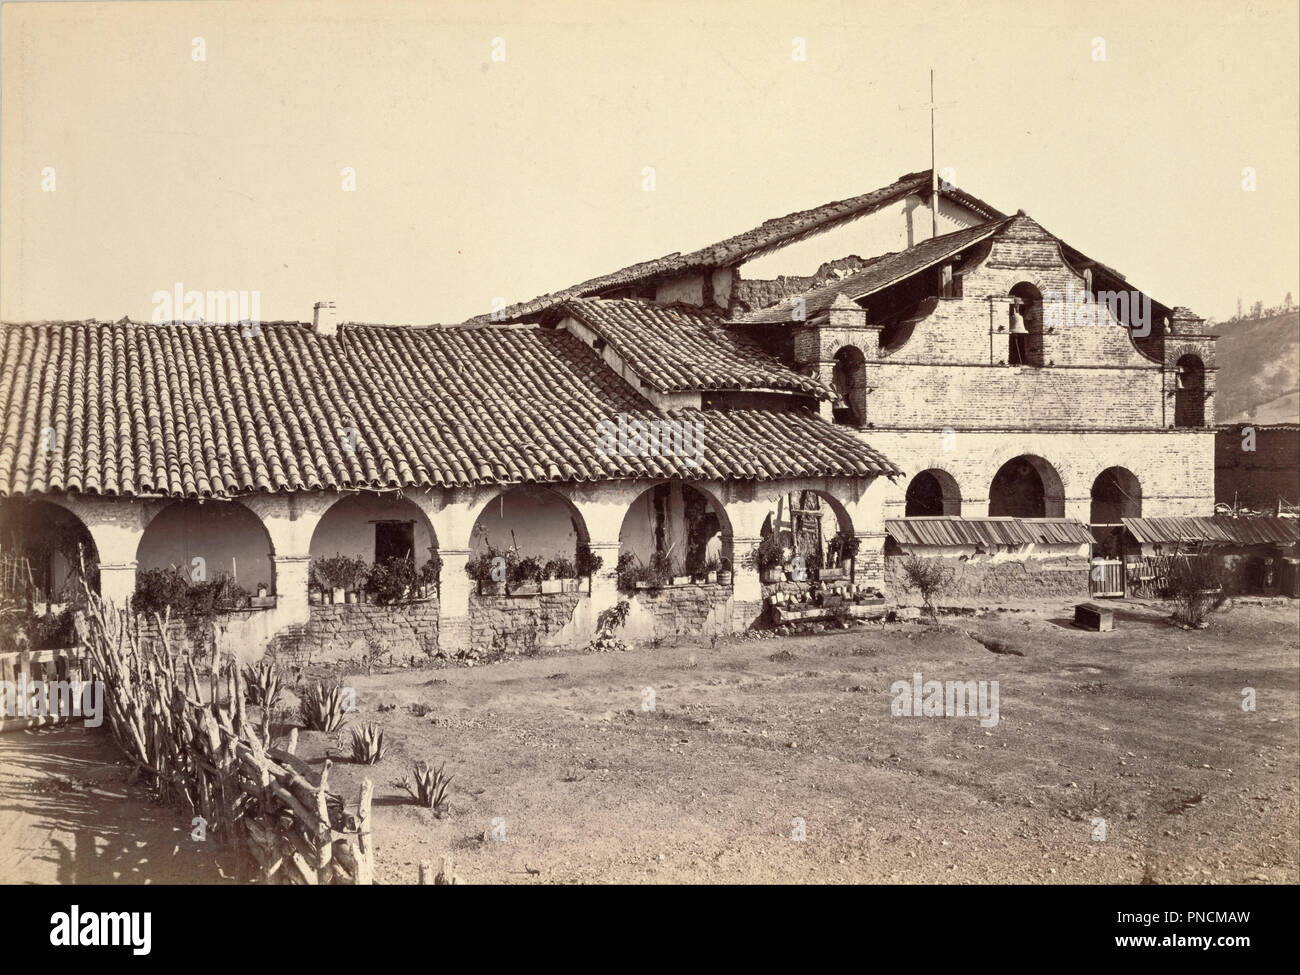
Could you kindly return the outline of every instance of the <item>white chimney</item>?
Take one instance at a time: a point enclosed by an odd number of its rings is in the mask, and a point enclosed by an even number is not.
[[[313,325],[313,330],[316,335],[323,336],[333,336],[337,334],[338,324],[334,301],[319,301],[314,304]]]

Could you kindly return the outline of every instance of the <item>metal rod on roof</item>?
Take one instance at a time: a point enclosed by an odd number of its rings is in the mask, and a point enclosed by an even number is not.
[[[934,94],[934,70],[930,69],[930,78],[931,166],[931,195],[932,239],[938,236],[937,231],[938,185],[935,155],[935,112],[936,108]]]

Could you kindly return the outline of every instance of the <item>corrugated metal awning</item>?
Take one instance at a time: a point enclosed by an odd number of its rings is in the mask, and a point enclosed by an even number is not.
[[[1300,523],[1293,519],[1269,517],[1236,517],[1218,515],[1211,517],[1122,518],[1125,527],[1140,544],[1161,544],[1178,542],[1249,545],[1293,545],[1300,541]]]
[[[1078,520],[1067,518],[1022,518],[1000,517],[968,518],[953,516],[935,516],[885,520],[886,531],[897,543],[938,546],[1054,544],[1084,544],[1094,541],[1089,528]]]

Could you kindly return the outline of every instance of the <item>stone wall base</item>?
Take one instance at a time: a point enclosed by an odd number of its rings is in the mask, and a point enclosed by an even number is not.
[[[1066,558],[1010,560],[937,558],[939,562],[953,571],[952,584],[939,596],[939,600],[964,598],[995,600],[1030,599],[1047,596],[1088,597],[1090,562],[1081,558]],[[921,605],[920,593],[907,591],[903,584],[905,578],[902,568],[906,556],[890,556],[885,561],[886,590],[890,597],[901,605]]]

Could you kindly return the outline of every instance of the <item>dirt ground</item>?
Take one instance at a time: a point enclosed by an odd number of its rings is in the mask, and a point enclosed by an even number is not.
[[[1099,635],[1071,628],[1065,602],[1045,609],[872,626],[844,631],[603,654],[563,653],[468,667],[460,665],[347,676],[359,706],[351,722],[381,722],[390,751],[377,767],[351,764],[348,733],[302,733],[299,755],[316,766],[332,756],[331,788],[352,802],[362,777],[374,779],[378,881],[414,883],[418,861],[452,855],[457,873],[468,883],[855,882],[940,883],[1300,883],[1300,625],[1294,604],[1238,605],[1200,632],[1171,628],[1158,608],[1116,603],[1116,631]],[[189,824],[124,783],[106,735],[70,730],[0,735],[0,881],[213,882],[224,876],[211,847],[189,841]],[[988,728],[972,717],[894,717],[890,685],[920,671],[925,680],[999,681],[1000,721]],[[443,762],[454,775],[450,811],[442,818],[412,804],[398,783],[415,759]],[[1244,688],[1255,689],[1256,711],[1242,710]],[[806,840],[794,840],[795,818],[803,819]]]

